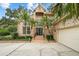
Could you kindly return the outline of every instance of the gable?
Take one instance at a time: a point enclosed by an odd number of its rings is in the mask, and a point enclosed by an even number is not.
[[[46,12],[46,11],[42,6],[40,3],[35,9],[34,12]]]

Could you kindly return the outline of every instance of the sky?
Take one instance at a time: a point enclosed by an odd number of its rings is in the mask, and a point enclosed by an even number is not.
[[[38,4],[36,3],[0,3],[0,17],[1,19],[4,15],[5,16],[6,9],[9,8],[10,8],[11,10],[16,9],[21,5],[25,7],[23,8],[31,9],[35,9]],[[44,2],[43,6],[44,8],[48,8],[49,5],[50,7],[50,3],[45,4]]]

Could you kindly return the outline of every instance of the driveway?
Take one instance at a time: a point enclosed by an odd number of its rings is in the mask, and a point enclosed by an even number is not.
[[[61,44],[57,43],[0,43],[0,56],[79,56],[79,53]]]

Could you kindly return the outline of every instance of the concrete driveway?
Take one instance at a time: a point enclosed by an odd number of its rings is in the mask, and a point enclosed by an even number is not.
[[[0,43],[0,56],[79,56],[79,53],[61,44],[57,43]]]

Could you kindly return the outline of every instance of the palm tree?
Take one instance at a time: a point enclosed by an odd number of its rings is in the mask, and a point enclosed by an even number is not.
[[[67,15],[66,17],[63,18],[63,21],[65,21],[70,19],[74,17],[75,18],[78,19],[78,16],[79,16],[79,11],[78,10],[79,10],[79,4],[76,3],[65,3],[65,4],[61,4],[61,3],[56,4],[54,7],[52,6],[53,8],[50,10],[53,11],[54,15],[53,17],[56,17],[57,20],[59,20],[59,17],[60,19],[64,16]],[[67,14],[68,14],[68,15]]]
[[[12,12],[14,18],[15,18],[17,22],[22,21],[24,21],[25,28],[25,32],[26,30],[26,26],[27,24],[30,25],[30,17],[27,11],[23,6],[18,6],[20,7],[16,10],[17,9],[13,10],[13,14]],[[25,33],[25,40],[26,38],[26,32]]]
[[[50,29],[52,25],[52,20],[50,19],[46,16],[44,16],[41,21],[42,26],[43,24],[44,29],[47,28],[49,33],[50,36],[52,34],[50,30]],[[46,38],[46,36],[48,34],[44,34]]]
[[[36,22],[33,18],[30,18],[30,23],[32,29],[35,25],[36,23]]]
[[[30,25],[30,20],[29,22],[30,18],[29,15],[27,11],[23,11],[22,19],[24,20],[25,24],[25,30],[26,30],[26,26],[27,24]],[[26,38],[26,32],[25,33],[25,40]]]

